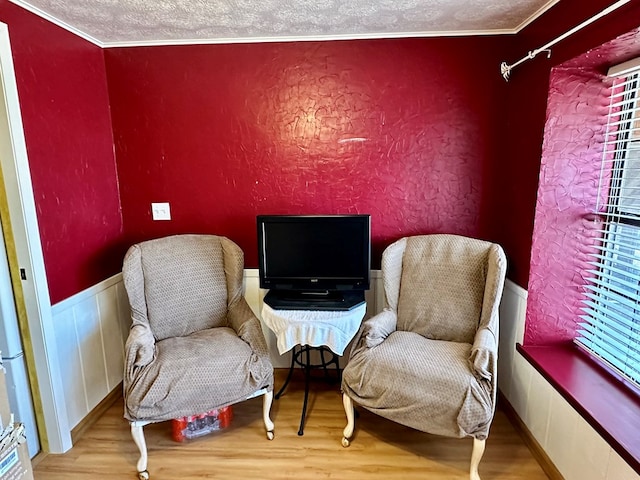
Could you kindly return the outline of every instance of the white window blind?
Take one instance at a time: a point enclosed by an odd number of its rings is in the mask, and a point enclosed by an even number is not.
[[[577,343],[616,369],[640,388],[640,100],[640,61],[636,61],[634,65],[629,62],[617,70],[623,74],[615,79],[611,96],[601,173],[598,213],[603,218],[600,241],[590,263],[591,283],[585,287],[581,319],[576,338]]]

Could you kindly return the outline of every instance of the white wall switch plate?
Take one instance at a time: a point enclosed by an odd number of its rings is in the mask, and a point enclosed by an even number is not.
[[[169,203],[151,203],[152,216],[153,220],[171,220],[170,207]]]

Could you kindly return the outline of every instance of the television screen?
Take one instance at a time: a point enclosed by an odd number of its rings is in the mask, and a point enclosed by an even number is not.
[[[369,288],[370,278],[370,215],[262,215],[257,217],[259,254],[260,288],[294,292],[330,292],[361,291]]]

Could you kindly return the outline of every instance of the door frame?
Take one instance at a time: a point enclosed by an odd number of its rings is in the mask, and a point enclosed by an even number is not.
[[[22,292],[23,307],[26,314],[21,326],[22,331],[27,333],[24,343],[25,358],[31,375],[35,373],[37,390],[34,394],[34,404],[43,451],[50,453],[63,453],[71,448],[72,443],[67,414],[50,299],[29,166],[10,42],[8,26],[0,21],[0,96],[0,128],[6,128],[10,138],[9,155],[0,155],[0,167],[2,174],[15,252],[22,279],[18,285]],[[16,298],[17,308],[21,309],[20,298]]]

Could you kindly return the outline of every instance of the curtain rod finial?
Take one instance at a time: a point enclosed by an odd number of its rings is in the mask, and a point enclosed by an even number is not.
[[[506,62],[502,62],[500,68],[502,77],[503,77],[505,81],[509,81],[510,74],[511,72],[511,68]]]

